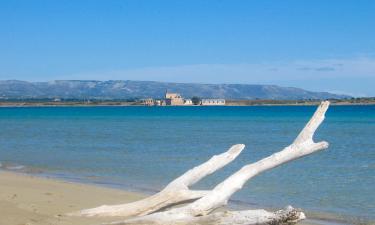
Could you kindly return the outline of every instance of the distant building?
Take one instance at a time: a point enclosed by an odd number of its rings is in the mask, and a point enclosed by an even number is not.
[[[155,103],[154,99],[150,98],[146,98],[148,99],[143,99],[142,102],[143,105],[150,106],[154,106],[155,104]]]
[[[155,100],[154,103],[155,106],[161,106],[165,105],[165,101],[161,100]]]
[[[174,93],[166,92],[165,97],[165,101],[166,105],[184,105],[184,100],[179,93]]]
[[[193,105],[193,103],[191,99],[184,99],[184,105]]]
[[[225,99],[202,99],[201,101],[201,105],[206,105],[208,106],[213,105],[211,106],[216,105],[225,105]]]

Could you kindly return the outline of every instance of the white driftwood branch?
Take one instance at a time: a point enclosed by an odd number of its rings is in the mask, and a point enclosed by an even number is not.
[[[144,215],[151,213],[170,205],[200,198],[208,193],[210,191],[202,191],[190,190],[189,187],[208,175],[223,167],[235,159],[245,147],[243,144],[238,144],[233,146],[226,152],[214,156],[206,162],[188,171],[167,185],[163,190],[156,194],[141,200],[135,202],[116,205],[105,205],[95,208],[82,210],[78,212],[67,214],[73,216],[122,216],[126,217]]]
[[[212,211],[226,204],[230,197],[237,191],[242,188],[247,181],[253,177],[265,171],[273,168],[290,161],[297,159],[328,147],[328,143],[326,141],[315,143],[312,138],[316,130],[325,118],[325,114],[330,103],[327,101],[321,103],[311,119],[297,137],[293,143],[279,152],[275,153],[270,156],[259,161],[245,166],[218,185],[207,195],[187,206],[186,210],[190,213],[197,216],[200,215],[206,215]]]
[[[214,210],[226,204],[231,196],[237,191],[241,189],[246,182],[253,177],[267,170],[271,169],[288,162],[310,154],[328,147],[328,142],[323,142],[315,143],[312,138],[316,130],[322,122],[329,105],[329,101],[324,101],[318,108],[310,120],[291,145],[285,148],[281,151],[254,163],[245,166],[218,185],[206,195],[192,203],[180,208],[176,208],[161,212],[154,213],[150,215],[142,216],[115,223],[116,224],[179,224],[180,222],[184,224],[200,224],[199,221],[203,221],[215,219],[219,219],[218,224],[236,224],[240,225],[251,224],[279,224],[282,222],[277,215],[281,216],[288,221],[292,218],[284,215],[292,215],[293,220],[299,220],[304,219],[304,214],[296,210],[289,208],[283,211],[285,213],[270,213],[263,211],[250,211],[228,212],[221,214],[215,213],[208,215]],[[272,218],[268,220],[264,218]]]
[[[172,214],[173,220],[163,213],[163,216],[156,214],[152,214],[147,216],[131,219],[124,221],[114,222],[107,225],[204,225],[267,225],[288,224],[292,224],[304,219],[305,219],[304,213],[289,206],[284,209],[274,212],[269,212],[263,209],[255,210],[231,211],[226,211],[213,213],[205,216],[194,217],[184,214],[178,217],[174,214]]]

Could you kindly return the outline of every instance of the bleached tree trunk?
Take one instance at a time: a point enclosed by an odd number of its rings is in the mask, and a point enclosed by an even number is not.
[[[205,215],[218,208],[226,204],[232,194],[241,189],[246,182],[253,177],[265,171],[273,168],[290,161],[297,159],[315,152],[321,150],[328,148],[328,143],[324,141],[316,143],[312,139],[315,132],[324,119],[324,118],[330,102],[323,102],[318,108],[311,119],[297,137],[293,143],[285,148],[281,151],[273,154],[257,162],[245,166],[218,185],[207,195],[189,205],[186,209],[188,212],[194,215]]]
[[[167,206],[200,198],[208,193],[209,191],[190,190],[189,187],[208,175],[223,167],[235,159],[241,152],[246,145],[240,144],[237,145],[233,145],[228,151],[221,154],[213,156],[210,160],[188,171],[181,176],[174,180],[161,191],[159,193],[138,201],[124,204],[114,205],[105,205],[90,209],[80,210],[82,211],[67,214],[71,216],[122,216],[126,217],[144,215],[154,212]]]
[[[303,213],[291,208],[279,212],[271,213],[264,211],[243,211],[209,214],[214,210],[222,206],[226,205],[229,199],[236,191],[240,190],[247,181],[253,177],[265,171],[276,167],[285,163],[324,149],[328,148],[328,143],[323,141],[316,143],[312,139],[315,132],[324,119],[329,105],[329,101],[324,101],[318,108],[310,120],[291,145],[288,146],[281,151],[273,154],[259,161],[245,166],[222,182],[201,198],[192,203],[180,208],[175,208],[169,210],[114,223],[115,224],[195,224],[201,224],[202,221],[214,221],[214,224],[231,224],[246,225],[253,224],[279,224],[283,221],[297,221],[305,218]]]
[[[161,216],[157,214],[153,214],[143,217],[136,218],[118,222],[109,223],[108,225],[267,225],[288,224],[292,224],[297,222],[303,219],[305,219],[305,215],[301,211],[297,210],[290,206],[289,206],[284,209],[274,212],[269,212],[263,209],[255,210],[231,211],[216,212],[208,215],[204,216],[193,217],[186,214],[178,216],[177,218],[175,214],[171,215],[174,219],[171,219],[165,216]]]

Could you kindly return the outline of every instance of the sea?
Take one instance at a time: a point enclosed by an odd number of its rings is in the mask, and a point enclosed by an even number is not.
[[[212,156],[223,152],[235,144],[245,144],[246,148],[235,160],[224,168],[209,176],[192,187],[196,189],[210,189],[243,166],[257,161],[290,145],[315,111],[316,106],[252,106],[172,107],[144,107],[140,106],[112,107],[0,107],[0,169],[25,173],[123,189],[147,193],[155,193],[184,172],[206,161]],[[290,205],[304,210],[310,219],[325,224],[375,224],[375,105],[359,105],[357,106],[331,106],[326,115],[326,119],[313,137],[316,141],[327,140],[330,144],[328,149],[280,166],[249,180],[246,185],[231,198],[230,207],[278,209]]]

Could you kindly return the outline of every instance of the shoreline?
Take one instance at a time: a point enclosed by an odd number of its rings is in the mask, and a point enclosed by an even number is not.
[[[19,224],[18,220],[30,224],[40,224],[42,225],[51,223],[61,225],[74,224],[91,225],[120,219],[122,218],[92,218],[70,217],[62,216],[66,213],[86,208],[94,207],[106,204],[118,204],[138,200],[152,193],[151,189],[145,192],[133,190],[130,191],[119,185],[118,187],[112,186],[108,183],[96,183],[88,181],[59,178],[48,174],[42,174],[30,173],[19,171],[0,169],[0,211],[5,212],[11,216],[4,218],[0,218],[0,224]],[[339,225],[358,224],[356,223],[333,214],[321,212],[307,212],[308,219],[298,223],[305,225]],[[255,208],[252,204],[235,201],[230,201],[234,204],[230,208],[241,210]],[[362,224],[374,224],[371,222],[366,222]],[[275,210],[274,208],[269,208],[264,209]],[[38,223],[33,222],[31,222],[36,219]],[[55,206],[50,208],[51,203]],[[11,223],[16,220],[18,223]],[[24,196],[24,198],[19,198],[19,196]],[[34,218],[44,218],[39,220]],[[13,219],[12,215],[16,216]],[[256,208],[263,208],[258,206]]]
[[[319,105],[322,101],[327,100],[331,102],[331,105],[342,105],[346,106],[357,105],[375,105],[375,97],[348,98],[342,99],[225,99],[225,104],[210,105],[200,104],[185,104],[163,105],[154,104],[150,105],[141,99],[125,100],[127,99],[61,99],[58,101],[48,98],[43,99],[35,98],[24,99],[10,98],[0,98],[0,107],[76,107],[74,106],[83,107],[93,107],[112,106],[121,107],[130,106],[165,107],[175,106],[182,107],[211,106],[314,106]],[[161,99],[157,99],[155,100],[165,101]]]
[[[170,106],[149,106],[138,104],[81,104],[0,104],[0,108],[15,108],[22,107],[26,108],[31,107],[152,107],[150,108],[156,107],[160,108],[167,107],[245,107],[268,106],[316,106],[320,104],[320,102],[315,102],[313,103],[298,103],[294,104],[290,103],[272,104],[230,104],[213,106],[207,105],[201,106],[203,105],[192,105]],[[330,104],[333,106],[371,106],[375,105],[375,102],[365,103],[336,103],[334,102]]]

